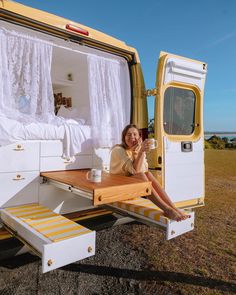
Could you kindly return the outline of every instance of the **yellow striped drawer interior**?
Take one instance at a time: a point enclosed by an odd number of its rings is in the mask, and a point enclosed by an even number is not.
[[[112,203],[112,205],[118,208],[133,212],[139,215],[144,216],[152,220],[159,221],[162,217],[162,222],[167,223],[167,218],[163,216],[163,211],[154,204],[154,203],[147,199],[143,198],[136,198],[128,200],[122,201]]]
[[[5,208],[5,210],[15,217],[19,219],[33,228],[41,234],[49,239],[53,242],[55,242],[66,239],[85,234],[92,231],[52,211],[48,208],[44,206],[37,204],[29,204],[15,207]]]
[[[12,238],[12,236],[5,228],[1,228],[0,231],[0,241],[3,240],[7,239]]]

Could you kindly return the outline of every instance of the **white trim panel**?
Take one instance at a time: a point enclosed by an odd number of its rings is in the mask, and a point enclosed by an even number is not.
[[[164,83],[165,84],[172,82],[180,82],[184,83],[191,84],[198,86],[200,90],[203,90],[205,81],[206,73],[206,69],[203,69],[203,64],[185,60],[176,57],[172,57],[167,60],[165,68]]]
[[[177,142],[171,141],[166,137],[164,137],[165,159],[164,172],[165,182],[164,186],[165,190],[170,197],[173,202],[176,202],[190,200],[202,197],[204,196],[204,161],[203,138],[196,142],[192,142],[193,148],[192,152],[181,152],[181,142]]]

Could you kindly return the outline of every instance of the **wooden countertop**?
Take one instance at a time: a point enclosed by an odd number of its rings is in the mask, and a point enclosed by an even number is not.
[[[88,171],[84,169],[85,170],[69,170],[65,171],[45,172],[41,173],[41,176],[46,178],[52,180],[92,193],[93,197],[94,205],[99,205],[122,200],[129,199],[137,197],[146,196],[151,194],[151,182],[147,182],[137,178],[119,175],[115,175],[107,173],[102,173],[102,179],[101,183],[94,183],[88,180],[86,176]]]

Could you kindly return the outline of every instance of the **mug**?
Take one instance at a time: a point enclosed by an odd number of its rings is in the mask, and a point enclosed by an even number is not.
[[[91,170],[87,172],[86,176],[87,180],[88,180],[95,183],[100,183],[102,179],[102,170],[100,169],[91,169]]]
[[[158,143],[157,140],[153,139],[155,138],[150,138],[149,140],[148,138],[149,147],[150,149],[154,149],[158,147]]]

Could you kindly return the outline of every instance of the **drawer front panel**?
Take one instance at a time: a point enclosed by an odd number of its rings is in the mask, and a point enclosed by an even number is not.
[[[17,205],[29,203],[36,202],[38,201],[39,181],[39,172],[21,172],[19,173],[0,173],[0,207],[16,206]]]
[[[41,141],[41,145],[40,152],[41,157],[61,157],[63,154],[63,142],[60,140],[44,140],[46,141]],[[78,155],[78,156],[83,155],[89,155],[93,153],[93,149],[91,145],[92,144],[83,145],[82,143],[82,150]]]
[[[52,141],[41,141],[40,155],[43,157],[49,157],[56,156],[61,157],[63,153],[63,146],[62,141],[58,140],[54,140]]]
[[[0,147],[0,172],[28,171],[39,170],[39,142],[20,142],[16,143],[5,146]]]
[[[80,155],[82,156],[77,156],[75,157],[75,161],[67,160],[60,157],[42,157],[40,160],[40,170],[41,172],[50,171],[69,170],[79,169],[90,168],[92,167],[92,156],[88,155]]]

